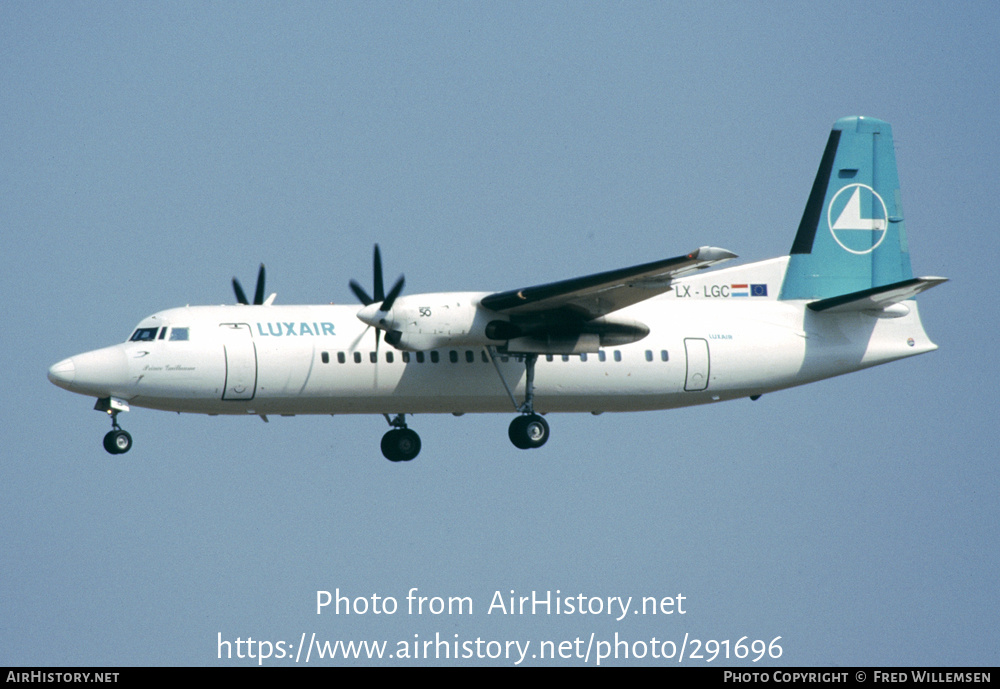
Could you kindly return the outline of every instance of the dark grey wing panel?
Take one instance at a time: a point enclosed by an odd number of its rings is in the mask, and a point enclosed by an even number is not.
[[[530,287],[491,294],[481,300],[482,307],[514,316],[557,314],[588,320],[596,318],[668,291],[672,281],[676,277],[713,266],[736,257],[734,253],[714,247],[702,247],[686,255],[631,267]]]

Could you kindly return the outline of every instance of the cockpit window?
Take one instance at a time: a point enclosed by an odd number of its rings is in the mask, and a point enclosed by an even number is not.
[[[129,341],[140,342],[152,341],[156,339],[158,328],[155,327],[151,328],[140,328],[135,331]]]
[[[185,341],[189,340],[189,328],[185,327],[174,327],[171,331],[169,338],[169,340],[174,341]]]

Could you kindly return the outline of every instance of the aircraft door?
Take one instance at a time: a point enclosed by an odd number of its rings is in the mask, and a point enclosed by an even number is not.
[[[699,338],[684,338],[687,367],[684,391],[702,391],[707,389],[709,381],[710,365],[709,345],[707,340]]]
[[[249,400],[254,398],[257,378],[257,361],[256,350],[249,324],[220,324],[226,361],[225,383],[222,400]]]

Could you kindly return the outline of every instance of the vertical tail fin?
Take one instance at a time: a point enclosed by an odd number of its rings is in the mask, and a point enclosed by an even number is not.
[[[903,218],[891,126],[884,121],[865,117],[849,117],[838,120],[833,127],[796,236],[779,299],[820,299],[834,297],[895,283],[912,278],[912,274]]]

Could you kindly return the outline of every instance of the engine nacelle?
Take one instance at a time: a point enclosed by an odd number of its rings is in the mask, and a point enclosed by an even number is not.
[[[592,333],[578,333],[576,334],[548,334],[536,336],[528,336],[511,339],[501,350],[510,353],[563,354],[595,353],[599,351],[600,345],[600,336]]]
[[[602,317],[584,323],[531,329],[525,326],[525,334],[509,339],[503,350],[512,353],[567,354],[596,353],[602,347],[620,346],[640,340],[649,334],[649,327],[633,319]]]
[[[376,321],[366,319],[375,317],[374,312],[365,317],[366,321],[386,331],[385,341],[400,350],[419,351],[450,347],[475,347],[491,345],[513,353],[576,354],[597,352],[600,347],[619,346],[640,340],[650,332],[644,323],[622,317],[606,316],[585,322],[540,320],[531,319],[530,314],[515,321],[506,320],[500,313],[480,307],[480,300],[487,293],[439,293],[400,297],[395,302],[391,311]]]
[[[378,325],[387,331],[386,342],[399,349],[410,351],[421,351],[452,346],[478,346],[497,343],[485,336],[488,322],[497,316],[478,307],[479,301],[486,293],[440,293],[421,295],[408,295],[397,299],[391,311]]]

